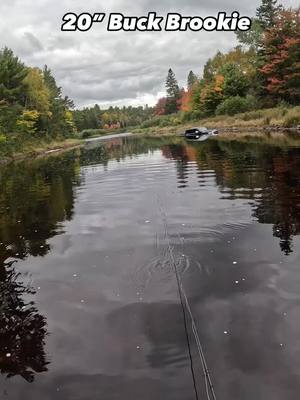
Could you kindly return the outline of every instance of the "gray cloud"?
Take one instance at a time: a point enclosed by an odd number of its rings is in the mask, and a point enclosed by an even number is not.
[[[113,0],[106,4],[99,4],[99,0],[90,0],[84,3],[80,0],[2,0],[0,4],[0,13],[2,17],[0,23],[0,47],[7,45],[13,49],[27,64],[42,67],[45,63],[52,69],[65,94],[69,95],[79,107],[97,102],[101,104],[138,104],[143,102],[154,103],[159,93],[164,92],[164,81],[168,68],[172,67],[181,85],[185,84],[187,74],[190,69],[199,74],[206,60],[215,54],[217,50],[225,51],[236,45],[234,33],[200,32],[106,32],[105,24],[96,24],[89,32],[60,32],[61,18],[67,12],[121,12],[126,15],[144,15],[151,11],[155,11],[164,17],[168,12],[180,12],[185,15],[205,15],[214,14],[222,10],[229,11],[238,10],[241,14],[254,15],[259,0],[251,2],[241,2],[237,0],[206,0],[201,2],[197,0],[141,0],[137,2],[130,2],[123,0]],[[286,0],[283,4],[296,6],[297,0]]]
[[[43,49],[43,47],[41,43],[33,34],[29,32],[25,32],[24,35],[25,38],[28,42],[32,49],[32,51],[42,51]]]

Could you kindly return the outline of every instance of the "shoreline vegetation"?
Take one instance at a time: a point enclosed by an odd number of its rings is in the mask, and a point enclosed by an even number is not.
[[[34,155],[79,145],[87,138],[125,132],[148,136],[180,135],[190,126],[204,126],[218,129],[221,136],[242,135],[249,133],[265,135],[273,131],[292,132],[296,130],[299,134],[300,119],[300,8],[285,8],[275,0],[262,0],[252,19],[251,31],[243,32],[235,32],[239,45],[225,53],[217,51],[215,55],[208,59],[200,73],[188,72],[185,88],[179,85],[173,70],[169,68],[165,82],[166,96],[159,99],[154,107],[144,106],[135,107],[131,106],[100,108],[99,104],[81,109],[76,109],[74,103],[69,97],[65,96],[48,66],[41,68],[26,66],[7,46],[0,50],[0,164],[8,159],[17,159],[26,155]]]
[[[172,124],[173,123],[167,124],[163,123],[156,126],[146,127],[137,127],[132,129],[131,132],[136,133],[143,133],[147,135],[151,135],[178,134],[182,133],[187,129],[193,126],[203,126],[210,128],[219,129],[220,133],[229,132],[268,132],[272,131],[295,132],[300,132],[300,123],[298,124],[300,120],[300,106],[287,108],[281,107],[257,110],[249,112],[237,114],[233,116],[217,116],[205,118],[200,120],[190,121],[188,123]]]
[[[104,137],[107,135],[129,132],[137,136],[146,137],[178,137],[182,136],[185,130],[193,126],[205,126],[209,128],[215,128],[219,129],[219,133],[218,138],[222,140],[248,140],[255,138],[258,140],[268,142],[274,144],[275,142],[293,145],[300,145],[300,126],[296,125],[288,124],[287,121],[292,121],[300,117],[300,106],[286,108],[282,107],[252,111],[231,116],[216,116],[200,120],[191,121],[187,123],[173,124],[161,126],[141,127],[106,129],[89,129],[88,133],[80,134],[75,137],[71,138],[56,137],[56,139],[49,138],[31,138],[13,143],[5,143],[5,147],[0,143],[0,166],[9,162],[20,160],[27,158],[34,158],[79,147],[85,143],[85,139],[91,138]],[[162,118],[158,121],[164,121]]]
[[[264,126],[254,129],[251,127],[243,127],[243,129],[226,127],[220,132],[218,136],[208,140],[233,141],[237,141],[241,142],[266,144],[279,146],[300,147],[300,135],[298,129],[290,128],[280,128],[275,129],[269,126]],[[9,163],[30,159],[55,155],[84,146],[86,139],[69,139],[57,140],[49,142],[42,141],[36,142],[28,142],[22,149],[22,151],[12,153],[0,158],[0,167]],[[182,133],[182,127],[175,127],[175,131],[173,127],[163,128],[147,133],[138,129],[132,131],[127,133],[132,133],[132,137],[148,138],[158,139],[169,138],[183,140]],[[101,135],[90,136],[92,138],[102,138],[112,134],[112,132],[108,132]],[[186,142],[188,146],[196,142]],[[115,132],[116,136],[119,133]]]
[[[29,158],[36,158],[42,156],[46,156],[50,154],[58,153],[63,151],[70,150],[74,148],[82,146],[84,142],[82,139],[69,138],[67,139],[58,139],[49,141],[43,140],[34,140],[28,141],[23,144],[22,148],[19,147],[18,150],[12,149],[6,153],[2,153],[0,160],[0,166],[15,161],[17,161]]]

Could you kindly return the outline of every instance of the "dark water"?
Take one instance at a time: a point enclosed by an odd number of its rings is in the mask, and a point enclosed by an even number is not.
[[[300,393],[300,149],[252,143],[227,142],[214,140],[188,145],[180,140],[128,139],[113,139],[104,146],[94,143],[87,149],[72,151],[58,156],[1,167],[0,176],[0,399],[125,400],[186,400],[206,398],[205,379],[195,339],[199,336],[217,400],[299,399]],[[175,270],[182,284],[183,310],[180,300]],[[192,330],[191,313],[196,324]],[[186,317],[186,331],[184,326],[183,309]]]

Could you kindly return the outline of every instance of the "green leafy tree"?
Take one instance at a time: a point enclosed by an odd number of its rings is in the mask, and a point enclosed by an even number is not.
[[[85,129],[96,129],[100,128],[102,123],[101,120],[101,112],[100,107],[96,104],[95,106],[90,108],[86,107],[81,110],[75,110],[73,111],[73,115],[74,121],[79,132]]]
[[[245,75],[238,67],[238,66],[232,63],[227,63],[221,67],[220,72],[223,75],[224,79],[222,87],[223,94],[225,97],[238,96],[245,96],[250,85],[250,83]]]
[[[222,64],[224,56],[219,50],[214,57],[209,59],[208,60],[205,65],[203,71],[203,78],[205,82],[212,82],[218,70]]]
[[[235,97],[229,97],[226,99],[220,104],[218,106],[216,110],[216,114],[219,115],[225,114],[228,115],[234,115],[238,113],[243,113],[247,111],[249,111],[254,108],[255,103],[255,99],[251,96],[243,97],[237,96],[233,96]]]
[[[200,111],[201,111],[205,114],[203,115],[209,116],[214,114],[217,107],[222,101],[223,97],[221,92],[216,90],[215,83],[211,83],[205,86],[204,86],[201,92],[200,101]]]
[[[201,102],[201,92],[204,86],[204,82],[203,80],[199,80],[193,87],[191,93],[191,110],[194,111],[199,111]]]
[[[16,122],[16,127],[20,133],[30,134],[34,134],[37,130],[38,125],[38,121],[40,116],[39,112],[36,110],[26,110],[24,109],[20,117]]]
[[[48,88],[45,83],[43,74],[41,70],[37,68],[29,68],[26,76],[23,82],[25,85],[25,107],[29,109],[34,109],[44,114],[49,114],[50,101],[49,100],[50,96],[50,92]]]
[[[123,128],[129,126],[134,126],[139,125],[153,116],[154,109],[145,105],[144,107],[140,106],[136,107],[131,106],[115,107],[110,107],[102,111],[97,103],[94,107],[86,107],[80,110],[74,110],[73,113],[74,121],[78,131],[82,131],[88,129],[111,128],[111,129],[118,128]]]

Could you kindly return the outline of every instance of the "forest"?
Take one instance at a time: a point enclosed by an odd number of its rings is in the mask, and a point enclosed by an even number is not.
[[[158,100],[154,110],[156,117],[176,113],[176,117],[183,121],[203,118],[216,115],[233,115],[249,111],[280,106],[295,106],[300,104],[300,18],[299,9],[286,9],[275,0],[262,0],[262,4],[258,8],[255,16],[252,20],[252,27],[250,31],[242,32],[237,30],[236,34],[239,45],[227,53],[217,52],[214,57],[207,61],[200,76],[190,71],[187,77],[186,89],[179,86],[173,70],[169,69],[166,81],[166,96]],[[299,117],[290,123],[296,125],[300,123]]]
[[[165,83],[166,96],[159,99],[155,107],[142,106],[112,107],[100,109],[99,105],[77,109],[71,99],[63,93],[50,68],[46,66],[42,69],[25,65],[12,50],[6,47],[0,50],[0,152],[8,148],[13,149],[16,144],[35,139],[51,140],[89,136],[93,132],[103,133],[108,130],[121,129],[138,126],[142,127],[177,125],[189,121],[194,121],[213,116],[230,115],[275,107],[283,107],[289,115],[285,122],[287,126],[296,126],[300,124],[300,112],[296,106],[300,104],[300,9],[285,8],[274,0],[263,0],[252,20],[252,27],[250,31],[239,31],[235,33],[239,44],[227,53],[217,52],[214,57],[207,60],[201,73],[196,73],[191,70],[187,75],[186,87],[180,87],[173,70],[169,69]]]

